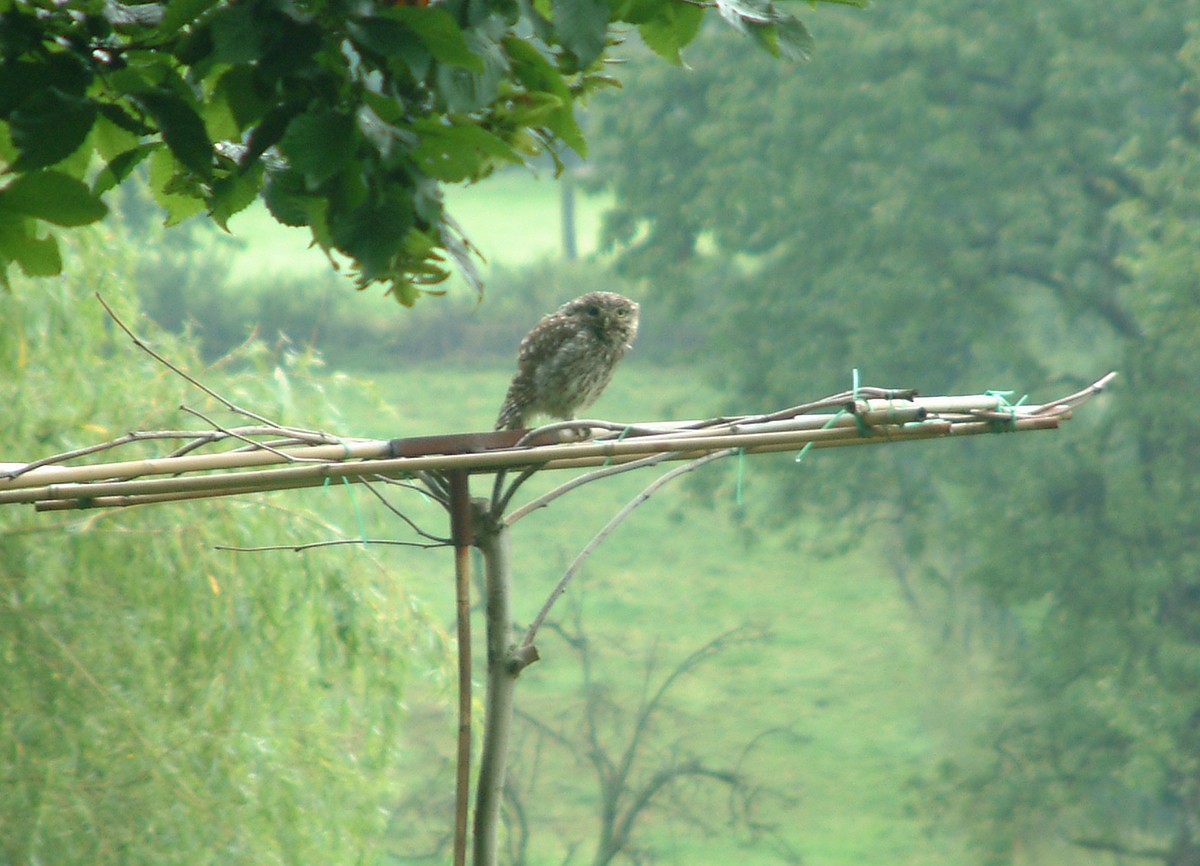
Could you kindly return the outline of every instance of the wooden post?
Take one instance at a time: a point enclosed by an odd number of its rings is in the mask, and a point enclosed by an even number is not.
[[[515,683],[520,667],[513,659],[510,602],[511,570],[511,545],[508,527],[500,520],[487,520],[487,526],[479,526],[476,542],[482,551],[485,565],[488,680],[482,754],[476,795],[473,859],[474,866],[496,866],[498,851],[498,829],[503,796],[509,739],[512,724]]]
[[[453,866],[465,866],[470,782],[471,723],[471,681],[472,659],[470,635],[470,609],[469,594],[470,572],[470,551],[474,536],[468,474],[463,470],[452,470],[446,474],[449,483],[451,536],[455,551],[456,605],[458,651],[458,727]]]

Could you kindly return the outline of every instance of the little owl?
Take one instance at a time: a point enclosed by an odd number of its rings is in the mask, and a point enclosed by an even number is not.
[[[639,305],[619,294],[608,292],[590,292],[564,304],[556,311],[545,316],[523,339],[519,349],[517,371],[508,390],[496,424],[496,430],[524,429],[531,417],[539,414],[569,420],[596,400],[610,381],[617,363],[631,345],[637,333]]]

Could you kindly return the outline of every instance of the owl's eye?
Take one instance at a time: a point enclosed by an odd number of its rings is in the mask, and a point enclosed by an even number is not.
[[[628,312],[626,309],[619,309],[615,312],[618,318],[623,318],[627,316]]]
[[[597,305],[592,305],[586,308],[587,315],[595,317],[601,313]]]

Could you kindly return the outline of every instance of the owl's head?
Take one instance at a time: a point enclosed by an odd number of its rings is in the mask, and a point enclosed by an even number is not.
[[[557,313],[570,317],[591,330],[603,340],[628,348],[632,343],[638,331],[639,304],[617,293],[598,291],[585,294],[563,305]]]

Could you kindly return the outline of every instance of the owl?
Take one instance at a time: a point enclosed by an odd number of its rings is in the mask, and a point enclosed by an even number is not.
[[[609,292],[590,292],[564,304],[556,311],[545,316],[523,339],[519,347],[517,371],[509,387],[495,426],[497,430],[525,429],[531,416],[542,415],[569,420],[596,400],[610,381],[617,363],[631,345],[637,333],[639,305],[620,294]]]

